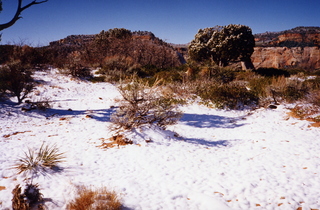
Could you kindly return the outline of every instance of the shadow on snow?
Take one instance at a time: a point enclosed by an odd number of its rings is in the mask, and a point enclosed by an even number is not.
[[[182,118],[179,120],[182,122],[186,125],[199,128],[234,128],[239,127],[245,125],[243,124],[237,124],[238,121],[242,120],[243,117],[227,117],[215,115],[197,114],[184,114]]]
[[[36,109],[25,112],[20,109],[26,104],[18,104],[10,101],[6,101],[4,102],[0,102],[0,117],[5,115],[9,116],[13,114],[18,116],[22,115],[23,116],[27,116],[37,118],[46,117],[46,119],[54,119],[52,118],[79,116],[87,117],[103,122],[110,122],[110,118],[112,114],[116,111],[116,106],[115,108],[103,109],[96,109],[83,110],[61,109],[49,108],[44,111],[38,110]],[[63,100],[66,101],[72,101],[71,99],[69,100]],[[56,102],[58,101],[54,101],[52,102]]]
[[[44,112],[43,113],[47,119],[50,119],[54,117],[73,116],[81,116],[86,117],[86,116],[95,120],[103,122],[110,122],[111,115],[116,111],[116,108],[103,109],[91,110],[70,110],[54,109],[50,109],[52,108],[48,109]]]
[[[49,119],[57,118],[62,117],[79,116],[84,117],[89,116],[89,118],[102,122],[110,122],[111,115],[116,111],[117,107],[107,109],[87,110],[76,110],[56,109],[50,108],[45,111],[33,110],[29,112],[21,112],[20,109],[21,106],[17,105],[14,103],[0,103],[2,110],[9,110],[16,113],[18,112],[34,117],[38,117],[43,116]],[[244,119],[244,116],[236,117],[228,117],[216,115],[198,114],[187,114],[189,113],[183,115],[180,121],[182,124],[198,128],[225,128],[230,129],[240,127],[244,125],[244,123],[238,123]],[[206,147],[224,147],[230,145],[230,140],[223,140],[211,141],[199,138],[190,138],[182,135],[182,138],[185,142],[193,144],[202,145]],[[1,116],[1,109],[0,114]]]
[[[182,124],[197,128],[220,128],[231,129],[243,126],[246,123],[238,123],[243,120],[244,120],[244,116],[236,117],[228,117],[216,115],[198,114],[184,114],[180,121]],[[224,147],[230,145],[232,140],[212,140],[212,141],[199,138],[189,138],[185,135],[183,138],[185,142],[192,143],[190,144],[202,145],[206,147]]]
[[[184,138],[185,142],[193,144],[202,145],[206,147],[225,147],[229,145],[231,143],[227,140],[210,141],[202,139],[188,138]]]

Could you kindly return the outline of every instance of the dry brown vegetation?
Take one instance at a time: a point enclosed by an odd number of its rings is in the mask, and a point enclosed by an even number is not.
[[[70,202],[67,206],[67,210],[120,210],[122,205],[117,194],[113,191],[109,191],[105,188],[96,189],[94,190],[84,186],[78,186],[77,189],[77,195],[74,200]]]
[[[23,193],[22,192],[20,185],[16,185],[12,192],[13,196],[12,202],[12,206],[13,210],[30,210],[32,209],[43,210],[45,209],[43,203],[44,201],[43,196],[40,192],[39,186],[36,184],[28,184],[25,189]]]
[[[105,142],[103,141],[106,139],[101,139],[103,142],[99,147],[102,148],[106,149],[108,148],[112,148],[116,146],[123,146],[131,144],[133,144],[133,141],[130,140],[125,137],[124,135],[118,134],[113,136],[108,139],[108,142]]]

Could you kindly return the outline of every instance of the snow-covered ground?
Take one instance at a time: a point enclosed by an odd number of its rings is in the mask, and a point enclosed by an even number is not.
[[[125,209],[205,210],[242,209],[298,209],[320,209],[320,129],[311,127],[309,122],[288,117],[285,105],[280,105],[276,110],[263,108],[252,111],[228,111],[211,109],[195,103],[179,107],[184,114],[178,124],[168,127],[166,131],[155,128],[138,129],[126,135],[136,144],[106,149],[99,148],[103,139],[107,139],[113,135],[110,129],[110,116],[121,97],[114,85],[107,83],[93,83],[75,80],[58,74],[54,70],[47,72],[37,72],[35,76],[40,84],[31,98],[35,100],[50,98],[52,108],[44,112],[40,111],[22,112],[21,106],[5,103],[0,103],[0,209],[11,209],[12,190],[18,184],[23,184],[23,175],[17,176],[11,168],[17,159],[30,149],[38,150],[43,142],[51,145],[56,144],[60,152],[65,152],[66,161],[60,164],[62,171],[37,178],[32,182],[39,184],[42,193],[47,200],[46,205],[49,209],[65,209],[68,202],[75,197],[75,185],[84,185],[99,188],[104,186],[117,192],[120,197]],[[152,140],[149,144],[144,140]]]

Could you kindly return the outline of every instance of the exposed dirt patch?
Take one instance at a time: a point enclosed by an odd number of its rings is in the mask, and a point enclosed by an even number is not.
[[[124,146],[129,144],[133,144],[133,141],[130,140],[126,138],[122,135],[116,135],[106,140],[111,141],[109,142],[104,142],[98,147],[105,148],[112,148],[116,146]],[[103,140],[102,138],[101,140]]]
[[[11,134],[3,135],[4,138],[8,138],[15,135],[20,134],[22,134],[28,132],[33,132],[31,131],[25,131],[21,132],[15,132]]]
[[[319,117],[315,118],[309,117],[311,115],[315,114],[315,112],[312,112],[308,114],[304,113],[302,113],[302,111],[294,109],[291,109],[291,111],[287,113],[289,117],[297,118],[298,119],[302,120],[306,120],[310,122],[312,122],[309,127],[320,127],[320,122],[318,118]],[[317,113],[318,115],[318,112]]]

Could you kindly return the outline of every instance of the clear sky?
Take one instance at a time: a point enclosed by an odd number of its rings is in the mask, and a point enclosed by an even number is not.
[[[163,40],[172,43],[181,44],[190,42],[200,28],[212,27],[217,25],[242,24],[251,27],[254,33],[260,33],[268,31],[280,31],[293,28],[297,26],[320,26],[320,0],[50,0],[47,2],[39,5],[35,5],[26,10],[22,13],[23,19],[18,20],[16,24],[10,28],[1,31],[2,35],[2,44],[22,42],[36,46],[42,45],[46,45],[51,41],[62,39],[69,35],[88,34],[94,34],[98,33],[102,30],[107,30],[111,28],[124,28],[134,31],[138,30],[145,31],[150,31]],[[3,0],[3,10],[0,14],[0,23],[4,23],[10,20],[14,14],[16,9],[18,0]],[[31,2],[33,0],[24,0],[24,5]]]

